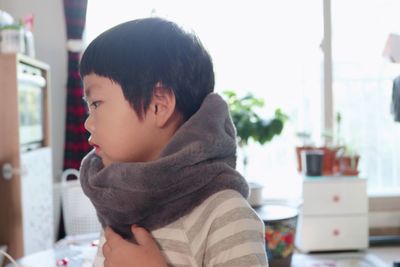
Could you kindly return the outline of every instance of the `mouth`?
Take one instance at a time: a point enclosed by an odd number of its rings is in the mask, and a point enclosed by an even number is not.
[[[90,141],[89,140],[89,145],[95,148],[95,152],[98,156],[100,152],[101,151],[100,146]]]

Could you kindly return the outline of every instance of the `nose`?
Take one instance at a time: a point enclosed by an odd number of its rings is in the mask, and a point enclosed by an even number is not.
[[[95,128],[94,125],[92,115],[91,117],[90,113],[86,120],[84,124],[85,129],[91,133],[93,132]]]

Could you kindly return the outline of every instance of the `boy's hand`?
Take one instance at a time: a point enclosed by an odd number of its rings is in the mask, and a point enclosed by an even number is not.
[[[105,230],[105,235],[106,241],[103,246],[103,253],[105,258],[104,267],[166,267],[167,265],[156,243],[150,234],[143,228],[132,225],[131,230],[135,237],[138,245],[132,243],[123,239],[121,236],[116,233],[108,226]]]

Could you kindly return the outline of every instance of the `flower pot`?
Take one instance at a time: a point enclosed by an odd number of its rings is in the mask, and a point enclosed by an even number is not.
[[[338,159],[338,174],[346,176],[357,176],[359,172],[358,171],[359,156],[357,155],[353,156],[343,156]]]
[[[323,150],[324,154],[323,167],[323,175],[328,176],[329,176],[334,174],[335,165],[337,164],[337,152],[343,147],[322,147],[319,149]]]
[[[318,149],[313,149],[315,150],[305,150],[301,152],[301,158],[303,169],[304,167],[303,173],[307,176],[320,176],[323,174],[324,158],[324,153],[323,151]]]
[[[343,148],[344,147],[325,147],[327,146],[319,147],[307,146],[304,146],[300,147],[296,147],[297,167],[297,168],[300,173],[303,172],[303,166],[301,158],[301,155],[303,151],[315,150],[322,150],[324,155],[323,158],[323,166],[322,175],[329,176],[334,174],[337,170],[338,161],[337,154],[339,150]]]

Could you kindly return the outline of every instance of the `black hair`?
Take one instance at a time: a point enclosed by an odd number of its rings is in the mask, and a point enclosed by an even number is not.
[[[190,118],[199,108],[205,97],[214,90],[214,74],[212,61],[210,56],[196,36],[185,31],[176,24],[164,19],[152,17],[130,21],[118,25],[102,33],[89,44],[82,57],[80,64],[80,74],[82,78],[86,75],[94,73],[100,76],[106,77],[119,84],[122,88],[124,96],[130,103],[140,118],[148,108],[153,94],[153,89],[159,81],[164,87],[172,90],[176,98],[176,108],[186,119]]]

